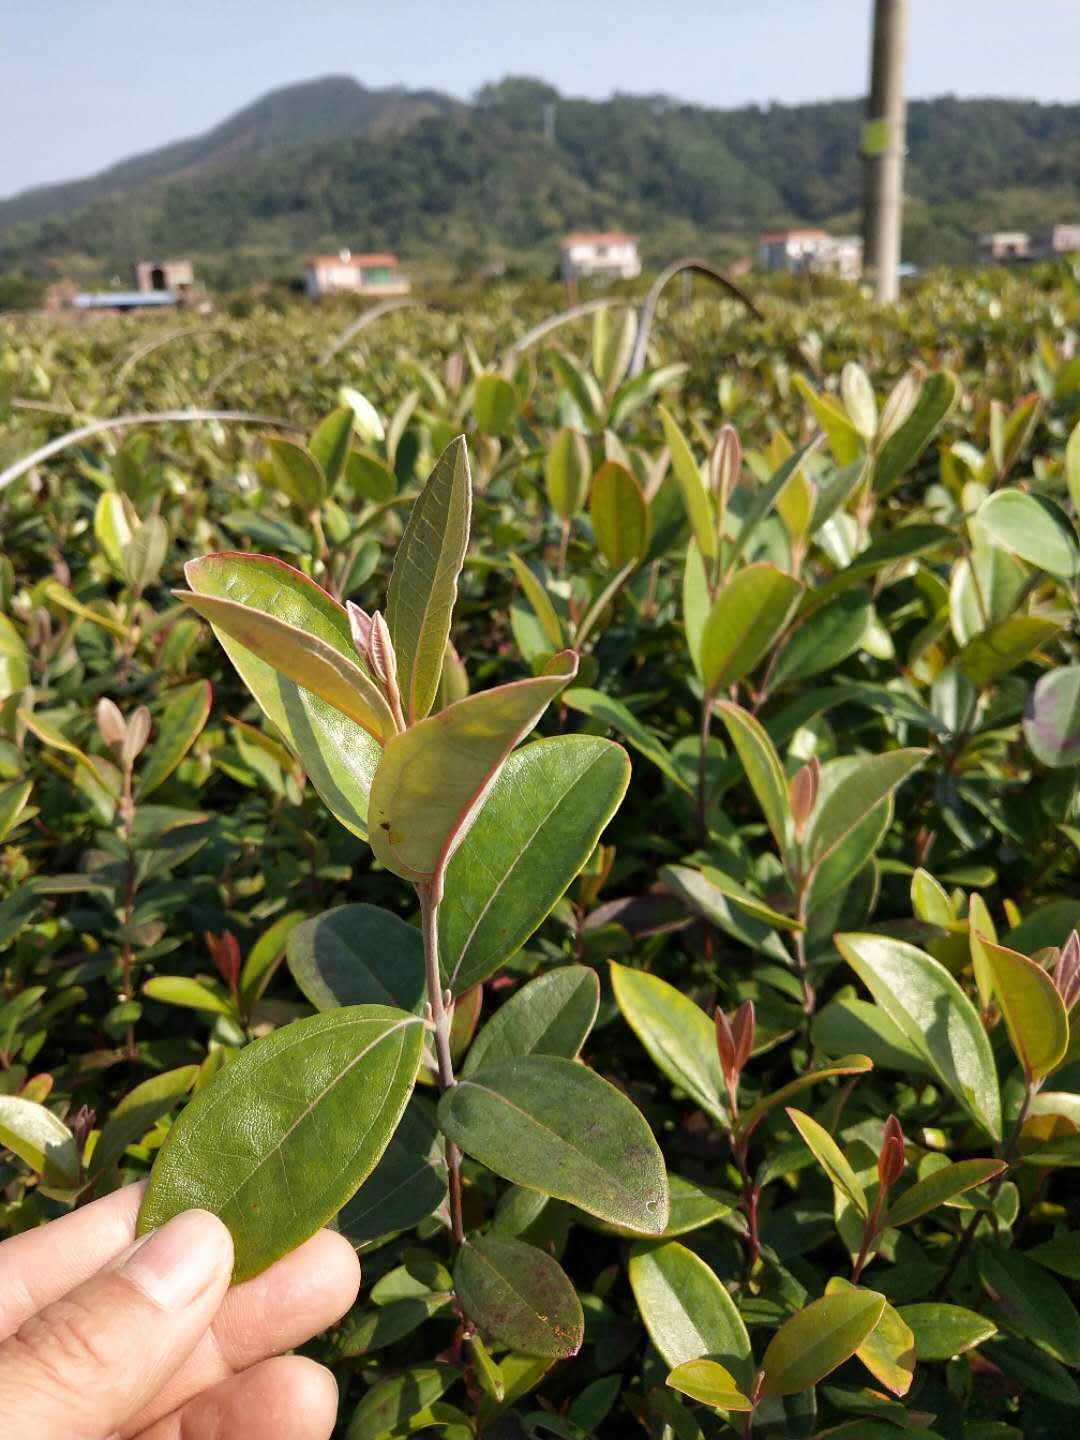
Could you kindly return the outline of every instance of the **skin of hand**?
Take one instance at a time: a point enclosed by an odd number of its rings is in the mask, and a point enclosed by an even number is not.
[[[202,1210],[186,1211],[144,1238],[133,1239],[142,1185],[123,1188],[72,1213],[0,1243],[0,1435],[25,1440],[328,1440],[337,1418],[337,1388],[330,1372],[307,1358],[282,1354],[333,1324],[351,1307],[358,1290],[361,1270],[355,1252],[344,1237],[324,1229],[255,1278],[229,1288],[233,1257],[230,1233],[217,1218]]]

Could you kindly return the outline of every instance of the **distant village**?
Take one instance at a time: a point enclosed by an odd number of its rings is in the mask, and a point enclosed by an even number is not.
[[[53,284],[46,293],[46,310],[102,311],[145,311],[166,308],[207,308],[208,296],[196,284],[193,264],[187,259],[139,260],[135,265],[134,289],[80,292],[68,283]],[[775,273],[828,275],[844,281],[858,281],[862,274],[863,243],[857,235],[834,235],[815,227],[794,227],[761,233],[757,247],[757,269]],[[397,255],[388,252],[355,254],[345,247],[335,254],[315,255],[303,265],[303,292],[314,301],[330,295],[354,295],[362,298],[387,299],[410,295],[412,282],[400,269]],[[579,281],[632,280],[643,272],[636,238],[623,231],[572,232],[558,246],[559,275],[573,295]],[[994,231],[978,237],[979,259],[986,264],[1015,264],[1080,252],[1080,223],[1061,223],[1037,235],[1021,231]],[[732,267],[732,273],[744,274],[754,266],[746,260]],[[901,265],[901,274],[913,274],[914,267]]]

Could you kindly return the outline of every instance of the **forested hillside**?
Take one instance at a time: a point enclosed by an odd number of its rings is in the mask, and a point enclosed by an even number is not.
[[[184,251],[201,260],[203,276],[222,284],[291,273],[303,252],[328,246],[393,247],[414,263],[465,275],[496,259],[537,268],[551,265],[555,238],[570,227],[622,225],[638,233],[650,262],[693,248],[725,261],[748,251],[760,227],[798,220],[854,228],[860,201],[861,101],[726,110],[690,106],[662,96],[617,96],[605,102],[565,99],[541,82],[517,79],[486,88],[468,106],[429,92],[370,91],[350,80],[334,77],[272,93],[205,135],[123,163],[90,180],[28,192],[0,204],[0,263],[11,273],[43,278],[65,273],[91,277],[125,269],[135,252]],[[1001,225],[1032,227],[1080,217],[1080,106],[946,98],[910,105],[906,258],[922,263],[971,261],[978,232]],[[544,137],[543,106],[555,101],[555,139]]]

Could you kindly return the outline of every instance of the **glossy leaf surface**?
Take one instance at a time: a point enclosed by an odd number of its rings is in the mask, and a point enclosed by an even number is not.
[[[584,1336],[584,1316],[576,1291],[559,1264],[542,1250],[512,1238],[489,1234],[466,1243],[460,1250],[454,1268],[454,1288],[468,1316],[486,1333],[500,1343],[522,1353],[559,1359],[577,1354]]]
[[[886,1305],[885,1297],[873,1291],[854,1289],[823,1296],[787,1320],[774,1335],[766,1349],[761,1362],[764,1378],[761,1395],[768,1397],[796,1394],[815,1385],[857,1351],[878,1324]]]
[[[730,1124],[717,1049],[713,1022],[698,1005],[660,977],[612,962],[610,967],[613,992],[622,1014],[655,1063],[667,1077],[720,1125]]]
[[[394,567],[387,594],[386,619],[397,656],[398,682],[407,719],[411,722],[423,719],[430,711],[437,692],[462,567],[469,536],[471,509],[471,480],[467,447],[461,436],[444,451],[412,508],[408,523],[395,552]]]
[[[595,1021],[600,1001],[600,985],[595,971],[581,965],[567,965],[537,976],[505,1002],[479,1033],[469,1050],[461,1075],[469,1076],[482,1067],[530,1054],[546,1054],[575,1059]]]
[[[156,1160],[138,1218],[141,1234],[188,1208],[206,1208],[219,1215],[234,1236],[234,1280],[249,1278],[304,1241],[337,1212],[373,1170],[393,1134],[410,1095],[422,1053],[423,1029],[420,1019],[384,1006],[355,1006],[301,1020],[250,1045],[189,1103],[172,1128]],[[333,1168],[325,1164],[328,1153],[338,1157]]]
[[[289,969],[305,997],[320,1011],[361,1004],[389,1005],[419,1015],[426,1000],[423,943],[419,930],[386,910],[364,903],[337,907],[300,923],[288,934],[287,949]]]
[[[972,1003],[943,965],[911,944],[882,936],[853,934],[837,936],[836,946],[885,1012],[974,1120],[995,1140],[1001,1137],[1001,1103],[994,1061],[984,1027]]]
[[[442,872],[497,778],[499,767],[512,748],[534,727],[546,708],[577,672],[577,658],[570,651],[556,657],[543,676],[509,683],[465,698],[391,738],[385,747],[371,790],[371,844],[377,858],[393,872],[413,882],[427,882]]]
[[[717,1361],[733,1376],[739,1388],[747,1392],[753,1379],[753,1359],[746,1327],[728,1291],[703,1259],[676,1240],[655,1244],[637,1244],[631,1252],[628,1274],[637,1306],[654,1345],[671,1368],[706,1357]]]
[[[285,678],[263,659],[227,636],[221,636],[221,644],[257,702],[299,760],[325,804],[344,826],[366,839],[368,796],[379,752],[378,745],[364,728],[306,689]],[[190,588],[200,595],[216,596],[260,610],[334,647],[350,663],[356,656],[345,611],[327,593],[295,569],[271,558],[227,552],[189,562],[184,571]]]
[[[484,1068],[458,1082],[440,1100],[439,1117],[443,1132],[463,1150],[507,1180],[567,1200],[591,1214],[642,1234],[660,1234],[669,1219],[666,1171],[653,1135],[639,1111],[620,1091],[576,1061],[536,1054]]]
[[[446,872],[445,896],[439,910],[440,961],[445,980],[456,991],[487,979],[518,950],[544,920],[586,861],[623,797],[630,777],[630,762],[621,746],[598,737],[561,736],[528,743],[507,758],[469,831],[452,856]]]

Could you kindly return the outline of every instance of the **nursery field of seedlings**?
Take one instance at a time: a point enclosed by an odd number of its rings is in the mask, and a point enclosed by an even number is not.
[[[372,315],[293,304],[163,320],[0,318],[0,1236],[27,1230],[130,1181],[147,1179],[141,1228],[202,1205],[229,1224],[241,1284],[330,1223],[359,1249],[365,1278],[354,1311],[306,1350],[335,1370],[347,1440],[436,1432],[450,1440],[852,1436],[852,1440],[1036,1440],[1069,1434],[1080,1411],[1080,1009],[1080,534],[1080,275],[1061,267],[926,279],[886,315],[850,289],[754,294],[758,315],[716,289],[666,290],[646,331],[623,296],[560,318],[560,293],[504,285]]]

